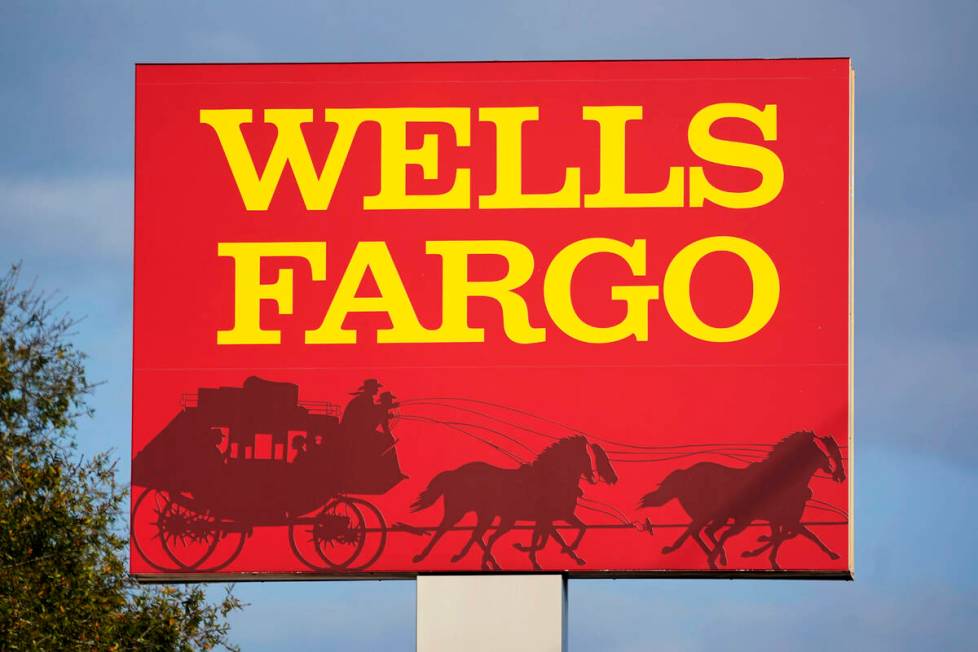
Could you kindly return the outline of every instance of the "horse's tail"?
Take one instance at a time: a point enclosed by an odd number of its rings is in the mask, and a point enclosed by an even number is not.
[[[444,493],[446,488],[445,486],[451,472],[447,471],[435,476],[431,481],[426,489],[420,493],[418,497],[412,504],[410,508],[413,513],[432,506]]]
[[[644,495],[640,500],[639,507],[644,508],[661,506],[677,496],[676,489],[676,484],[684,470],[676,470],[665,478],[657,489]]]

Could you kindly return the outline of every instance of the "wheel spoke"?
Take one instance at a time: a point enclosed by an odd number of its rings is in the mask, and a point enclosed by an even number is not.
[[[201,566],[214,551],[220,538],[217,520],[214,516],[206,512],[199,512],[193,509],[188,498],[177,495],[170,497],[160,517],[159,527],[161,531],[163,547],[168,556],[183,570],[201,570]]]
[[[355,560],[363,546],[365,522],[362,512],[351,500],[344,497],[339,497],[329,502],[315,519],[312,529],[313,539],[316,551],[328,568],[345,569]]]

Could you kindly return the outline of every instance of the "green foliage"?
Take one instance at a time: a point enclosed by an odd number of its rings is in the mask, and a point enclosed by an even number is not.
[[[107,452],[87,458],[79,454],[72,433],[78,419],[91,415],[86,401],[94,387],[85,376],[84,355],[69,343],[75,323],[60,313],[59,306],[31,287],[21,287],[17,266],[0,278],[0,648],[7,650],[208,650],[227,643],[227,614],[242,607],[229,591],[218,604],[211,604],[200,587],[145,587],[136,584],[126,573],[125,489],[115,483],[115,461]]]

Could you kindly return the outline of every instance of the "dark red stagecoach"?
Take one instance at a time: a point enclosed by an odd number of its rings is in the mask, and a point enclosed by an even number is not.
[[[310,570],[336,572],[366,569],[379,558],[387,541],[388,527],[379,509],[360,496],[384,494],[405,477],[399,469],[394,440],[386,429],[340,422],[336,404],[298,400],[298,385],[249,377],[241,387],[200,388],[198,393],[184,396],[179,414],[134,457],[132,471],[134,491],[132,539],[134,551],[159,571],[204,573],[222,570],[237,557],[256,527],[287,527],[291,550]]]

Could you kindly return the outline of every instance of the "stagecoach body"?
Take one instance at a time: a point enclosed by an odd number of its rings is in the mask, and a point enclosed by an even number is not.
[[[255,527],[288,526],[291,547],[296,557],[315,570],[354,570],[372,563],[382,550],[364,551],[370,534],[381,531],[380,549],[386,539],[386,525],[378,509],[359,496],[384,494],[405,477],[400,471],[393,439],[379,431],[342,428],[335,403],[299,401],[297,385],[250,377],[239,387],[200,388],[196,394],[184,394],[178,414],[133,458],[132,483],[143,490],[134,496],[133,524],[139,512],[156,512],[154,524],[167,561],[186,571],[215,571],[231,562]],[[212,559],[222,539],[241,539],[219,560]],[[161,567],[147,552],[149,542],[137,540],[133,529],[134,547],[154,566]],[[299,538],[313,541],[313,550],[302,552]],[[343,550],[324,551],[332,546]],[[195,544],[198,550],[186,552]]]

